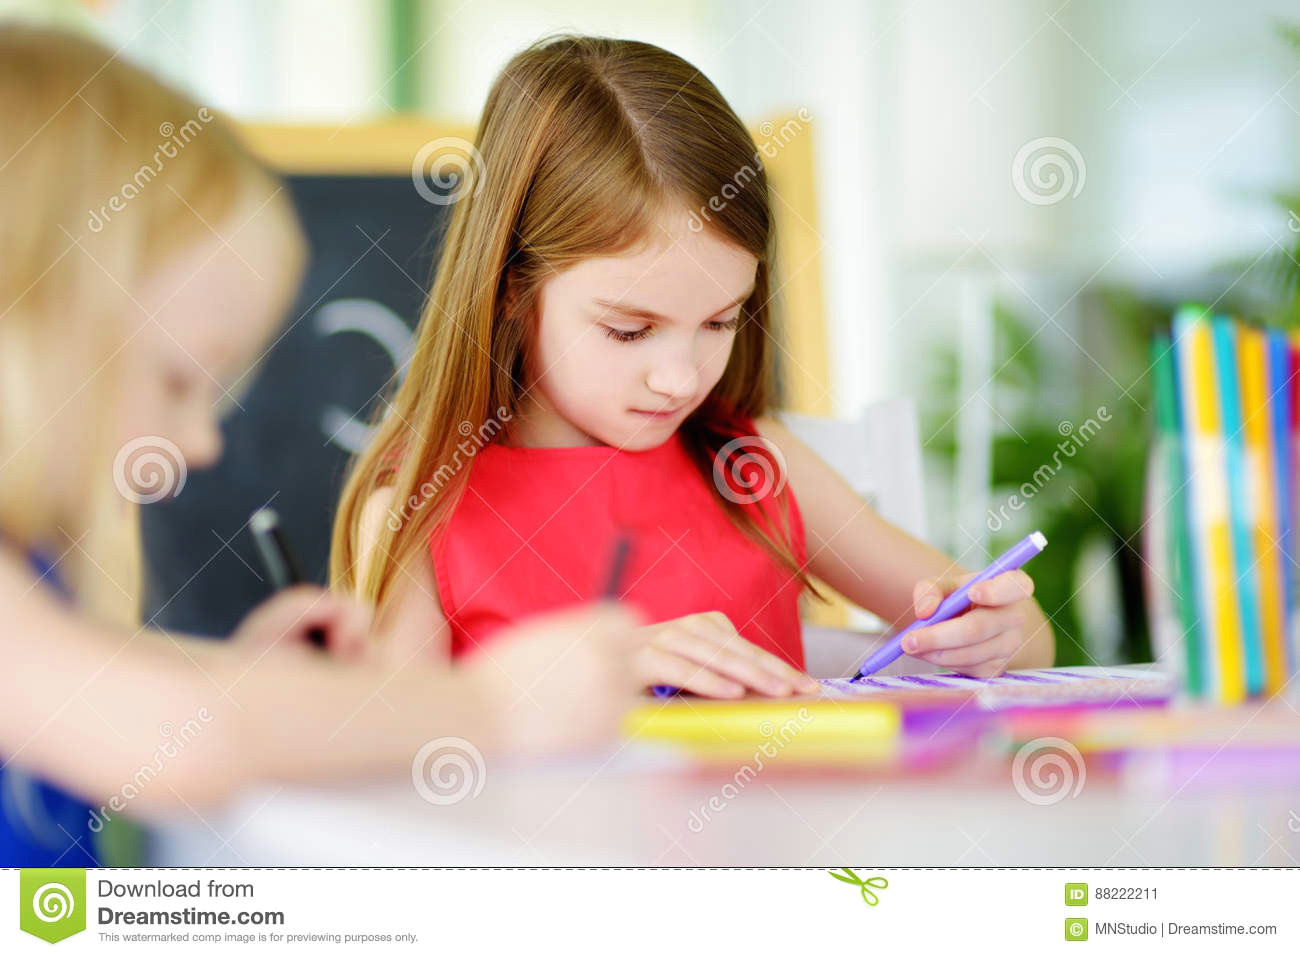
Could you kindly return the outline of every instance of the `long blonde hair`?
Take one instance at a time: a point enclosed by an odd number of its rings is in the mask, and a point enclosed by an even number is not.
[[[116,492],[112,479],[115,399],[123,387],[113,359],[144,320],[133,298],[144,277],[176,252],[210,234],[208,224],[224,222],[243,202],[276,194],[275,179],[254,160],[221,117],[95,43],[61,31],[7,24],[0,32],[0,198],[6,222],[0,233],[0,534],[12,547],[55,546],[85,536],[66,564],[74,591],[93,609],[114,609],[113,617],[137,617],[140,587],[137,508]],[[55,484],[49,474],[59,440],[76,442],[81,466],[71,479]],[[86,556],[112,570],[116,585],[105,589],[102,574],[88,572]]]
[[[373,492],[391,485],[395,510],[421,499],[420,486],[454,460],[467,435],[491,434],[490,420],[519,412],[524,380],[523,362],[542,283],[549,276],[591,257],[618,253],[646,240],[659,214],[683,209],[704,211],[695,221],[758,258],[754,293],[746,300],[728,366],[710,396],[682,427],[683,439],[711,489],[714,457],[722,445],[744,431],[743,421],[766,412],[774,399],[770,281],[774,237],[766,178],[752,138],[716,88],[687,61],[646,42],[562,35],[533,44],[510,60],[490,90],[474,143],[483,171],[453,208],[433,288],[418,325],[415,354],[372,443],[357,460],[343,491],[332,536],[331,581],[381,606],[404,565],[446,521],[463,491],[470,469],[460,469],[439,488],[436,498],[400,521],[385,521],[368,555],[361,556],[361,514]],[[806,583],[788,538],[788,500],[782,499],[779,524],[763,509],[737,503],[719,492],[717,500],[734,522]]]

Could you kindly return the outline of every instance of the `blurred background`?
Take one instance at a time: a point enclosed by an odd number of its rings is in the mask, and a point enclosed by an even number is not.
[[[549,32],[567,30],[634,38],[659,44],[688,59],[717,85],[746,123],[807,110],[815,176],[815,265],[826,344],[824,392],[817,409],[850,419],[883,398],[910,397],[919,408],[928,539],[972,563],[1035,527],[1054,543],[1034,565],[1041,601],[1058,626],[1062,663],[1149,659],[1142,595],[1142,484],[1149,432],[1148,336],[1185,300],[1272,324],[1300,321],[1300,13],[1293,0],[987,0],[983,2],[676,0],[619,4],[546,0],[0,0],[0,15],[57,22],[89,32],[208,103],[245,121],[351,126],[411,113],[473,128],[493,77],[513,52]],[[1028,505],[1007,506],[1017,489]]]

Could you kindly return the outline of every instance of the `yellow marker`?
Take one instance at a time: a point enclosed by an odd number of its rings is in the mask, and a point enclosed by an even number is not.
[[[629,739],[662,743],[679,748],[695,759],[709,761],[754,761],[764,763],[865,763],[891,760],[899,754],[902,723],[899,705],[885,702],[817,699],[749,699],[738,701],[717,701],[678,698],[667,702],[657,701],[633,708],[624,721],[624,733]]]
[[[1221,421],[1210,323],[1202,319],[1180,318],[1175,324],[1180,387],[1183,397],[1191,471],[1190,480],[1193,509],[1193,534],[1199,537],[1201,547],[1196,550],[1201,565],[1199,579],[1203,586],[1198,599],[1202,620],[1207,623],[1206,687],[1212,690],[1214,699],[1227,703],[1243,701],[1246,692],[1242,652],[1242,632],[1230,535],[1226,450]]]
[[[1268,385],[1267,337],[1263,330],[1244,328],[1239,332],[1243,427],[1246,455],[1246,472],[1253,500],[1253,539],[1258,572],[1264,682],[1262,690],[1269,694],[1277,692],[1285,682],[1285,598],[1274,462],[1273,429],[1273,404]]]

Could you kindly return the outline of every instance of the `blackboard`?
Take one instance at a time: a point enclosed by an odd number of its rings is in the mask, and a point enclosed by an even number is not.
[[[323,583],[327,570],[332,518],[351,452],[365,442],[365,425],[409,351],[411,333],[427,294],[450,207],[424,201],[408,175],[299,175],[286,178],[311,248],[304,282],[273,347],[241,405],[223,425],[226,452],[218,465],[210,470],[189,473],[179,495],[142,506],[146,619],[163,628],[203,635],[228,635],[247,611],[270,594],[245,524],[253,510],[269,502],[278,512],[307,578]]]

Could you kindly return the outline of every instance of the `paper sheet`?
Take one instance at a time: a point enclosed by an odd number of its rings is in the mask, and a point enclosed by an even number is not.
[[[1093,666],[1012,671],[991,679],[976,678],[948,672],[920,675],[871,676],[852,683],[849,679],[825,679],[821,680],[823,697],[843,699],[893,696],[903,692],[915,697],[930,692],[940,695],[954,690],[977,691],[982,706],[991,708],[1018,705],[1089,703],[1146,703],[1170,699],[1174,690],[1174,681],[1170,675],[1142,668],[1112,668]]]

